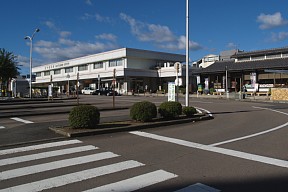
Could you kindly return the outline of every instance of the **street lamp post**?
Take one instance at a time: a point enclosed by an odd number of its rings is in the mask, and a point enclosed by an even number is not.
[[[32,35],[33,36],[27,36],[26,35],[25,40],[28,39],[30,40],[30,78],[29,87],[30,85],[29,92],[29,96],[31,100],[32,96],[32,57],[33,43],[33,39],[36,33],[40,31],[40,29],[36,28]]]
[[[185,106],[189,107],[189,0],[186,0],[186,87],[185,102]]]

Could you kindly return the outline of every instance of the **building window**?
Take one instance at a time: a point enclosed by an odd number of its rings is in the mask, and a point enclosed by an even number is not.
[[[266,55],[267,60],[268,59],[275,58],[281,58],[281,54],[269,54],[271,55]]]
[[[61,69],[56,69],[58,70],[54,70],[54,74],[57,75],[57,74],[61,74]]]
[[[93,64],[93,69],[96,69],[103,68],[103,62],[97,62]]]
[[[109,67],[122,66],[123,66],[123,59],[117,59],[115,60],[110,60],[109,63]]]
[[[78,66],[78,71],[83,71],[88,70],[88,65],[87,64],[85,65]]]
[[[250,57],[244,57],[242,58],[238,58],[239,63],[241,61],[250,61]]]
[[[65,68],[65,73],[69,73],[73,72],[73,67],[68,67],[70,68]]]
[[[50,71],[44,71],[44,76],[49,76],[50,75]]]
[[[36,75],[36,77],[41,77],[41,72],[37,72]]]

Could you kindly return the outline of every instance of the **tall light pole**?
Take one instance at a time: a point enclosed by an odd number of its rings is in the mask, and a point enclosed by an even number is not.
[[[189,0],[186,0],[186,94],[185,105],[188,106],[189,106]]]
[[[29,87],[30,85],[29,92],[29,96],[31,100],[32,96],[32,57],[33,43],[33,39],[36,33],[40,31],[41,30],[37,28],[36,30],[35,28],[35,30],[31,36],[27,36],[26,35],[25,40],[29,39],[30,41],[30,78]]]

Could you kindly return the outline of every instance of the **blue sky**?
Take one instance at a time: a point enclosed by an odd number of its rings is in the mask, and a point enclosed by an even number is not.
[[[134,48],[166,52],[185,54],[186,0],[40,0],[10,0],[1,2],[1,8],[0,15],[1,19],[0,42],[0,47],[17,55],[22,74],[29,74],[29,41],[24,39],[25,35],[31,36],[35,29],[39,28],[40,32],[35,35],[33,42],[33,66],[55,62],[124,47]],[[282,0],[244,0],[240,1],[230,0],[190,0],[190,34],[190,61],[197,60],[208,54],[218,54],[222,51],[236,48],[247,51],[282,47],[287,46],[288,34],[288,1]]]

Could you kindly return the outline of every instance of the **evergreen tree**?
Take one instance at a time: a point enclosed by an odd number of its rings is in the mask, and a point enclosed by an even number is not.
[[[16,56],[11,52],[6,51],[3,47],[1,50],[0,48],[0,79],[1,91],[4,90],[4,93],[7,92],[8,86],[12,78],[14,78],[21,73],[18,72],[19,69],[17,65],[18,64],[17,60],[17,56]]]

